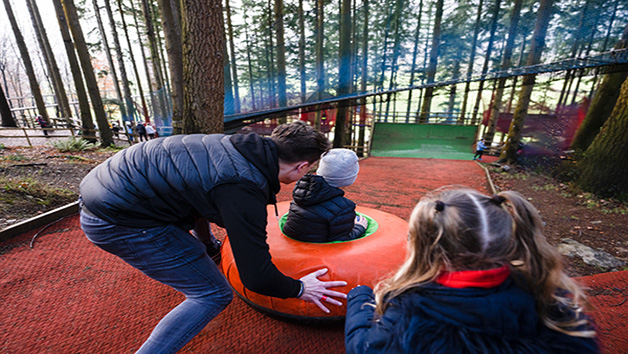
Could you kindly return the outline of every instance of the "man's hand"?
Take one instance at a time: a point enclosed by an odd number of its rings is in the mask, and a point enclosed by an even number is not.
[[[344,281],[334,281],[324,282],[317,279],[319,277],[327,273],[328,269],[324,268],[307,275],[301,278],[304,287],[302,295],[299,298],[305,301],[311,302],[318,306],[322,310],[327,313],[331,311],[322,303],[325,302],[338,306],[342,306],[341,302],[332,297],[338,297],[346,300],[346,294],[328,289],[334,287],[346,286],[348,284]]]

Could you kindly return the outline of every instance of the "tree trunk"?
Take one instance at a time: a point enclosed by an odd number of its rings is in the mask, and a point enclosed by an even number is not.
[[[100,9],[97,0],[92,0],[92,2],[96,16],[98,26],[107,60],[109,65],[110,72],[112,76],[113,84],[116,94],[116,98],[119,103],[119,107],[122,118],[128,117],[122,96],[121,92],[116,68],[111,55],[111,51],[109,46],[108,41],[104,27],[100,13]]]
[[[11,110],[3,89],[0,85],[0,116],[2,124],[1,127],[18,127],[11,113]]]
[[[517,158],[517,152],[521,138],[521,134],[526,118],[531,96],[535,81],[535,74],[529,74],[524,77],[518,103],[509,129],[506,145],[500,156],[500,161],[505,161],[509,163],[515,162]],[[532,40],[530,51],[526,66],[531,66],[539,63],[544,47],[548,24],[552,16],[552,6],[553,0],[541,0],[537,15],[537,19]]]
[[[181,8],[182,12],[182,37],[183,59],[184,97],[184,108],[183,113],[185,134],[200,133],[224,133],[224,110],[223,101],[225,96],[224,83],[223,57],[224,53],[224,24],[221,1],[216,0],[183,0]]]
[[[523,0],[515,0],[510,18],[510,23],[508,36],[502,60],[501,71],[505,70],[511,67],[512,54],[517,33],[517,29]],[[508,78],[499,78],[497,86],[490,111],[490,116],[486,132],[484,136],[485,141],[489,144],[491,144],[494,138],[496,126],[502,105],[502,99],[507,79]]]
[[[400,43],[401,13],[403,8],[404,2],[403,0],[396,0],[396,6],[395,13],[393,21],[394,28],[394,32],[393,53],[391,65],[391,73],[389,83],[389,91],[396,87],[396,76],[398,59],[400,54]],[[387,93],[387,103],[385,116],[388,118],[391,99],[391,93]],[[395,110],[393,106],[393,119],[395,119]]]
[[[124,31],[127,44],[129,51],[131,62],[134,72],[136,82],[145,119],[145,120],[149,120],[149,115],[139,74],[133,51],[127,26],[125,19],[121,0],[117,0],[118,9],[121,17],[123,31]],[[129,104],[133,105],[133,102],[129,103]],[[148,83],[150,86],[150,81]],[[173,126],[175,125],[173,121]]]
[[[583,160],[579,163],[580,175],[576,183],[584,189],[593,192],[602,197],[618,197],[622,199],[628,198],[628,153],[628,79],[622,85],[619,98],[611,114],[585,153]]]
[[[231,64],[230,62],[232,78],[232,83],[234,95],[234,105],[235,113],[241,113],[241,105],[239,91],[239,83],[237,71],[237,60],[234,41],[234,36],[232,23],[231,19],[231,15],[230,0],[225,0],[226,7],[227,21],[229,41],[229,46],[231,55],[230,56]]]
[[[368,67],[368,58],[369,36],[369,0],[363,0],[364,20],[362,38],[362,56],[360,86],[361,92],[367,92]],[[358,141],[358,156],[364,156],[365,134],[365,128],[367,117],[367,99],[362,97],[360,105],[360,119]]]
[[[501,4],[501,0],[496,0],[493,11],[492,18],[489,40],[482,71],[482,79],[479,83],[478,94],[477,94],[472,116],[471,125],[477,125],[477,113],[478,113],[485,81],[484,78],[488,70],[490,62],[495,35],[498,19],[499,12]]]
[[[45,104],[32,64],[29,53],[18,25],[13,13],[13,11],[9,0],[3,0],[6,12],[16,39],[16,43],[18,47],[26,73],[28,77],[32,95],[34,97],[38,112],[46,122],[50,121],[48,113],[46,109]]]
[[[596,137],[600,131],[600,129],[604,124],[613,111],[619,96],[620,89],[628,77],[628,65],[622,65],[623,69],[609,74],[606,74],[602,80],[600,86],[593,99],[585,118],[577,131],[571,144],[571,148],[582,151],[586,150]],[[615,49],[619,49],[628,48],[628,26],[626,26],[623,32],[621,41],[616,44]]]
[[[45,28],[43,25],[38,7],[35,1],[31,0],[27,0],[27,4],[35,30],[36,36],[40,46],[41,50],[44,55],[46,64],[51,77],[58,102],[61,108],[62,116],[65,120],[68,127],[71,125],[71,120],[72,114],[67,96],[55,57],[51,49]]]
[[[183,76],[182,53],[182,47],[180,35],[180,30],[177,26],[178,22],[174,20],[179,17],[178,13],[173,13],[173,7],[170,0],[159,0],[158,3],[164,31],[165,42],[172,87],[171,93],[172,97],[172,125],[174,134],[179,134],[183,133],[181,123],[182,119],[183,99]]]
[[[337,95],[341,97],[348,95],[350,93],[351,81],[351,64],[352,60],[351,45],[351,0],[341,0],[340,26],[339,41],[339,71]],[[337,111],[336,122],[334,128],[334,135],[333,148],[344,148],[347,130],[348,114],[348,105],[341,104]]]
[[[157,109],[158,111],[156,100],[154,93],[154,86],[153,80],[150,74],[148,59],[147,59],[145,51],[145,41],[140,34],[141,30],[138,21],[138,17],[142,16],[135,9],[134,4],[134,0],[130,2],[132,9],[133,17],[138,39],[138,43],[140,43],[140,49],[142,57],[142,61],[144,65],[144,71],[146,75],[147,84],[149,89],[148,93],[150,101],[151,111],[153,115],[157,115]],[[150,121],[150,114],[148,110],[149,109],[145,109],[145,120]],[[156,124],[158,122],[155,120]]]
[[[224,110],[224,115],[230,115],[235,113],[235,108],[233,90],[233,86],[231,74],[230,63],[227,47],[227,43],[226,38],[223,38],[223,63],[224,83],[225,87]]]
[[[411,88],[414,84],[415,73],[416,67],[416,62],[418,51],[420,34],[423,3],[423,0],[420,0],[419,7],[418,20],[414,40],[414,45],[410,75],[410,81],[409,85]],[[408,100],[406,118],[406,123],[409,123],[410,113],[411,109],[412,97],[413,90],[411,89],[408,93]]]
[[[440,46],[441,28],[441,24],[443,12],[443,0],[437,0],[436,7],[436,12],[434,22],[432,45],[430,52],[429,66],[427,70],[427,83],[429,84],[434,82],[436,71]],[[428,121],[432,97],[434,89],[432,86],[426,88],[420,115],[419,119],[419,123],[427,123]]]
[[[274,0],[274,11],[275,19],[274,23],[277,45],[276,47],[277,51],[277,71],[278,93],[278,103],[279,107],[287,107],[286,77],[286,62],[285,49],[284,30],[283,13],[284,9],[283,0]],[[285,123],[285,118],[280,118],[279,123]]]
[[[74,39],[75,45],[81,65],[87,88],[92,104],[99,130],[102,146],[107,147],[113,144],[113,136],[107,120],[94,71],[92,66],[91,59],[83,34],[79,21],[77,12],[73,0],[62,0],[70,30]]]
[[[316,7],[317,15],[316,19],[317,23],[316,30],[316,84],[317,82],[316,100],[320,101],[325,88],[324,63],[324,0],[316,0]],[[315,127],[316,129],[320,129],[321,123],[321,113],[318,108],[316,112]]]
[[[146,36],[148,39],[151,56],[151,61],[153,69],[154,83],[155,84],[154,93],[156,95],[157,107],[152,107],[155,111],[155,122],[157,123],[159,118],[163,124],[166,114],[166,108],[164,90],[164,83],[161,68],[161,62],[158,49],[156,36],[153,24],[153,17],[151,7],[147,0],[142,0],[142,6],[146,29]]]
[[[456,84],[452,84],[450,87],[449,100],[448,104],[447,113],[453,118],[447,118],[448,120],[451,119],[453,123],[454,110],[455,106],[455,101],[457,86]],[[460,59],[459,57],[455,59],[453,68],[452,69],[452,78],[456,78],[459,76],[460,70]]]
[[[256,105],[254,81],[252,65],[251,52],[249,37],[248,30],[248,26],[246,22],[246,15],[244,18],[244,26],[246,42],[247,56],[248,69],[249,77],[249,86],[251,98],[252,110],[255,111],[257,110]]]
[[[91,112],[90,105],[83,80],[83,75],[76,54],[74,44],[71,37],[64,10],[60,0],[53,0],[53,3],[57,17],[61,34],[64,44],[75,87],[76,94],[79,104],[79,114],[81,119],[81,123],[83,131],[83,137],[88,141],[92,143],[96,143],[95,135],[94,124]]]
[[[307,85],[306,87],[307,80],[305,62],[305,26],[303,6],[303,0],[299,0],[298,10],[299,24],[299,65],[300,87],[300,93],[301,103],[305,103],[307,96]]]
[[[130,90],[129,83],[122,51],[118,35],[117,28],[110,5],[110,0],[104,0],[105,4],[105,9],[107,13],[110,24],[113,37],[113,41],[116,52],[120,73],[120,77],[122,84],[124,95],[124,109],[122,110],[124,122],[133,120],[134,114],[134,110],[131,92]]]
[[[470,90],[471,81],[470,80],[472,76],[473,72],[477,46],[477,40],[479,33],[482,16],[483,0],[480,0],[478,5],[473,38],[471,46],[471,50],[468,69],[467,70],[467,81],[465,85],[464,95],[461,109],[458,121],[458,124],[463,125],[466,118],[467,103]]]

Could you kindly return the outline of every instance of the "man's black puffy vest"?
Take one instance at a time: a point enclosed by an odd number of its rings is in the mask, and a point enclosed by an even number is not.
[[[215,186],[226,183],[251,183],[259,188],[269,201],[273,201],[278,188],[277,174],[278,164],[274,143],[268,139],[251,134],[247,137],[242,136],[235,138],[221,134],[199,135],[178,135],[165,138],[156,139],[130,147],[118,153],[95,168],[85,177],[80,186],[81,197],[86,208],[98,217],[115,224],[132,227],[154,227],[167,224],[188,222],[192,215],[198,214],[214,222],[218,213],[208,195]],[[232,141],[244,141],[247,147],[254,146],[256,150],[245,158]]]

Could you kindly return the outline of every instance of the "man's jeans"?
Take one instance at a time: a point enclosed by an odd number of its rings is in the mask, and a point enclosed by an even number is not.
[[[104,250],[119,257],[148,276],[177,290],[186,295],[186,300],[173,309],[161,320],[148,339],[137,352],[140,353],[175,353],[204,328],[208,322],[220,313],[232,300],[233,294],[229,285],[214,263],[206,253],[205,246],[188,232],[178,227],[171,225],[147,229],[126,227],[113,224],[81,211],[81,226],[89,240]]]

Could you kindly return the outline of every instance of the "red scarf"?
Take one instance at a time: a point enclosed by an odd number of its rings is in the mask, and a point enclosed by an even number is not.
[[[499,268],[487,270],[471,271],[443,272],[441,274],[436,280],[437,283],[447,287],[456,288],[476,287],[479,288],[490,288],[495,287],[503,283],[507,279],[510,274],[510,268],[506,265]]]

